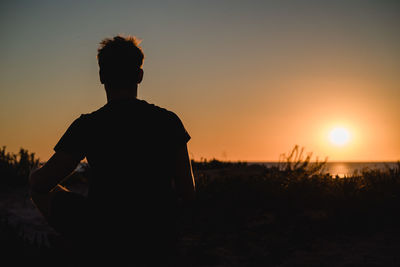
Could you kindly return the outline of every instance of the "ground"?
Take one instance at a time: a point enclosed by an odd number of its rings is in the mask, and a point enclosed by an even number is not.
[[[207,209],[199,216],[184,219],[179,248],[180,256],[184,266],[343,266],[400,266],[400,228],[395,224],[389,223],[375,227],[363,227],[370,222],[362,221],[359,225],[349,224],[339,226],[334,223],[324,210],[303,208],[300,215],[293,216],[280,214],[263,210],[236,225],[231,221],[223,222],[217,214],[226,212],[229,208],[230,202],[217,198],[221,203],[210,203],[215,206],[215,210],[208,213]],[[57,234],[46,222],[31,202],[26,189],[7,190],[0,193],[0,218],[7,218],[7,223],[18,232],[22,239],[29,240],[42,247],[51,247]],[[197,176],[206,175],[228,175],[229,171],[213,171],[196,172]],[[79,184],[72,187],[74,191],[85,193],[85,187]],[[240,212],[236,215],[231,212],[236,211],[236,207],[226,213],[230,216],[243,216]],[[25,246],[21,253],[28,253],[29,246]]]

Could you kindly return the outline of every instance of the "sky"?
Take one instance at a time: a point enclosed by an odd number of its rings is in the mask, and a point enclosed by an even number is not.
[[[395,161],[400,159],[400,1],[379,0],[295,1],[279,0],[271,1],[58,1],[0,1],[0,146],[6,146],[8,151],[15,152],[21,147],[33,152],[44,162],[52,155],[54,146],[71,123],[83,113],[90,113],[106,104],[105,90],[99,82],[96,55],[99,42],[104,38],[121,34],[138,36],[145,54],[144,79],[139,86],[138,97],[173,111],[179,116],[192,138],[188,144],[190,156],[197,160],[214,158],[233,161],[277,161],[282,153],[288,153],[296,144],[320,158],[328,157],[328,161]],[[344,129],[347,140],[336,142],[331,138],[335,128]]]

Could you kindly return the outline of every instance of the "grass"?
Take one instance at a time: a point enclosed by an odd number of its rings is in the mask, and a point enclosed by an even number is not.
[[[236,165],[211,162],[213,166],[218,165],[219,169],[194,168],[198,191],[196,204],[188,219],[182,223],[185,234],[198,242],[192,242],[192,258],[205,259],[212,265],[225,264],[229,266],[252,265],[268,266],[283,263],[294,251],[304,249],[320,238],[334,238],[338,235],[364,236],[397,227],[400,219],[398,208],[400,204],[400,162],[396,168],[381,170],[367,170],[346,178],[339,178],[323,172],[326,161],[310,163],[311,155],[303,156],[303,151],[296,146],[291,153],[282,156],[281,163],[276,167],[268,168],[261,165],[248,165],[241,163]],[[218,252],[218,248],[225,248],[224,252]]]
[[[332,243],[337,242],[339,236],[356,240],[360,240],[374,234],[390,231],[390,235],[398,242],[397,226],[400,221],[398,210],[400,203],[400,161],[396,167],[383,170],[366,170],[343,179],[323,172],[326,162],[310,162],[311,154],[304,155],[304,150],[296,146],[291,153],[281,155],[281,164],[270,168],[255,164],[221,162],[216,160],[196,162],[192,162],[197,186],[197,199],[191,208],[180,215],[179,222],[181,236],[179,248],[180,254],[187,266],[274,266],[285,263],[300,251],[315,251],[315,245],[322,240],[328,240]],[[15,242],[25,248],[20,251],[30,251],[38,246]],[[396,257],[388,252],[378,250],[380,254],[385,254],[385,258]],[[80,173],[79,182],[85,181]],[[1,224],[0,230],[7,226]],[[21,238],[16,235],[15,239]]]

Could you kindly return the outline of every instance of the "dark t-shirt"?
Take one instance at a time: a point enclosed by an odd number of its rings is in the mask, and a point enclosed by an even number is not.
[[[129,226],[153,228],[171,219],[171,208],[175,200],[171,180],[173,175],[175,154],[178,149],[186,144],[190,138],[181,121],[174,113],[141,100],[128,99],[124,100],[112,101],[93,113],[82,115],[74,121],[54,148],[56,152],[61,151],[69,154],[81,160],[86,157],[93,173],[90,179],[88,197],[93,217],[97,224],[101,221],[107,225],[118,220],[118,227]]]

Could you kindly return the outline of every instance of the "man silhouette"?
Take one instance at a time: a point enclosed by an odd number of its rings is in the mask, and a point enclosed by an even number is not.
[[[99,75],[106,92],[107,104],[90,114],[83,114],[73,122],[54,148],[55,152],[43,167],[32,172],[30,178],[32,200],[47,220],[57,231],[78,243],[90,246],[83,249],[95,251],[92,256],[100,261],[123,262],[128,258],[135,263],[145,265],[169,265],[168,257],[173,253],[174,241],[176,237],[175,221],[178,202],[189,203],[194,197],[194,182],[186,144],[190,138],[179,118],[172,112],[137,99],[137,88],[143,77],[142,67],[144,55],[135,38],[118,36],[101,41],[98,51]],[[70,174],[85,156],[91,169],[92,174],[89,180],[88,198],[68,191],[58,184]]]

